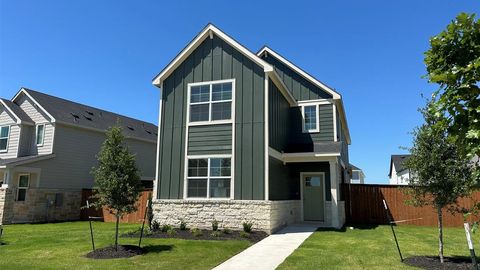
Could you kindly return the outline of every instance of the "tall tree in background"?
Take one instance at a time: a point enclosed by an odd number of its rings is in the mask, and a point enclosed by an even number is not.
[[[462,197],[468,196],[472,190],[474,183],[471,172],[471,163],[469,159],[459,153],[457,145],[450,140],[447,130],[447,126],[448,120],[442,115],[435,111],[435,100],[431,100],[422,111],[425,123],[413,131],[414,138],[413,142],[413,146],[410,150],[411,154],[410,158],[405,162],[405,166],[410,170],[411,174],[409,182],[409,187],[405,190],[412,198],[408,201],[415,206],[423,206],[430,205],[436,210],[438,218],[439,242],[439,254],[440,260],[443,264],[443,220],[442,211],[457,204],[457,200]]]
[[[427,69],[429,81],[440,85],[437,95],[439,96],[435,109],[440,113],[447,113],[449,131],[461,153],[472,159],[476,156],[480,156],[480,60],[480,20],[476,20],[474,14],[461,13],[449,24],[445,30],[430,40],[430,48],[425,54],[425,62]],[[475,174],[476,179],[480,182],[480,169],[478,166]]]
[[[119,221],[122,216],[136,210],[136,203],[139,197],[142,188],[139,173],[135,161],[135,157],[129,151],[124,142],[124,137],[122,134],[122,129],[117,121],[117,126],[111,127],[107,132],[107,137],[103,144],[101,149],[97,156],[98,164],[92,171],[95,179],[94,194],[95,201],[94,205],[98,208],[106,206],[116,218],[115,248],[118,250],[118,231]]]

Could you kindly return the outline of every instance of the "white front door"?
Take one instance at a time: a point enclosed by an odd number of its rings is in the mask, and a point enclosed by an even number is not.
[[[324,206],[325,202],[324,198],[325,190],[325,173],[302,173],[303,205],[303,216],[305,221],[324,221]]]

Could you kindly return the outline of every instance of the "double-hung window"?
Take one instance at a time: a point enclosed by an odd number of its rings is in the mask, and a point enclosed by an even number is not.
[[[19,178],[17,192],[17,201],[25,201],[26,199],[27,190],[29,186],[29,180],[30,176],[27,174],[23,174],[19,176]]]
[[[319,132],[319,106],[318,104],[314,104],[312,105],[305,105],[301,106],[303,122],[303,126],[302,129],[304,133],[308,133]]]
[[[232,99],[233,81],[223,82],[216,82],[201,84],[194,84],[190,86],[189,109],[189,122],[192,123],[211,123],[220,122],[232,119]]]
[[[38,146],[42,146],[44,142],[45,126],[45,124],[40,124],[36,126],[36,145]]]
[[[0,128],[0,152],[7,152],[8,146],[8,145],[10,126],[3,126],[1,127]]]
[[[188,159],[187,194],[188,198],[231,198],[231,158],[219,157],[212,157],[210,158],[192,158]]]

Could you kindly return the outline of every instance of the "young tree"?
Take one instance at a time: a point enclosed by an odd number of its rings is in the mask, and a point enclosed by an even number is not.
[[[466,155],[472,159],[476,156],[480,156],[480,50],[480,20],[475,20],[475,14],[460,13],[447,27],[444,31],[430,39],[430,48],[425,54],[425,62],[427,69],[429,82],[437,83],[441,86],[437,93],[440,97],[436,103],[436,110],[447,114],[450,133],[455,140],[461,153]],[[477,166],[476,177],[480,182],[480,171]]]
[[[115,215],[116,219],[115,250],[118,250],[118,233],[119,219],[124,215],[136,211],[136,203],[139,197],[142,188],[138,169],[137,169],[134,155],[131,154],[124,143],[124,137],[122,134],[122,128],[118,124],[107,131],[107,137],[103,144],[101,149],[97,156],[98,161],[98,165],[92,170],[95,180],[94,192],[95,206],[99,208],[106,206],[109,209],[111,214]]]
[[[439,256],[442,264],[444,260],[443,255],[443,220],[442,211],[449,208],[453,211],[451,207],[455,206],[459,198],[468,196],[473,188],[475,182],[472,177],[471,172],[471,162],[462,155],[459,154],[456,144],[451,142],[447,130],[447,121],[443,115],[436,112],[433,105],[434,99],[427,104],[426,108],[421,110],[425,123],[413,131],[414,137],[413,146],[410,150],[411,154],[410,158],[405,162],[405,167],[409,169],[411,173],[409,182],[409,186],[406,190],[411,197],[409,202],[415,206],[424,206],[428,205],[433,206],[437,213],[438,221]]]

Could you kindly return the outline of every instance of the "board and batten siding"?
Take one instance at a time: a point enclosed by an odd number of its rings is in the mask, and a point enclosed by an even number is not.
[[[32,163],[27,166],[41,168],[41,176],[39,184],[39,188],[56,188],[73,189],[92,188],[94,183],[94,179],[90,172],[97,163],[95,155],[99,152],[103,142],[106,138],[105,133],[57,124],[54,149],[55,157],[45,160]],[[142,177],[154,178],[155,154],[155,143],[146,143],[141,141],[130,139],[126,139],[126,144],[129,148],[130,152],[135,155],[137,164],[141,172]]]
[[[157,195],[159,199],[178,199],[183,198],[184,176],[185,137],[186,133],[187,91],[189,83],[231,79],[235,79],[235,130],[234,183],[234,198],[248,200],[264,199],[264,162],[264,120],[264,74],[263,69],[214,34],[212,39],[208,38],[201,43],[195,50],[163,83],[162,90],[162,107],[159,136],[159,156],[157,164],[159,170],[158,189]],[[202,151],[206,151],[204,147]]]
[[[280,152],[285,151],[288,147],[289,139],[290,135],[289,135],[291,127],[290,126],[290,105],[283,94],[280,91],[273,82],[269,79],[269,123],[269,146]],[[295,121],[302,121],[302,119],[298,119]]]
[[[188,144],[188,155],[197,155],[220,154],[232,154],[232,124],[226,124],[224,125],[217,125],[197,126],[193,126],[189,127]]]
[[[313,142],[334,142],[333,106],[330,104],[320,104],[319,107],[319,132],[303,133],[302,128],[302,118],[301,107],[291,107],[291,134],[288,152],[309,152],[313,151]]]
[[[280,77],[288,88],[295,99],[302,101],[303,100],[328,99],[332,98],[332,95],[323,90],[304,78],[287,66],[270,54],[269,53],[266,57],[265,54],[261,58],[273,66],[275,70]]]

